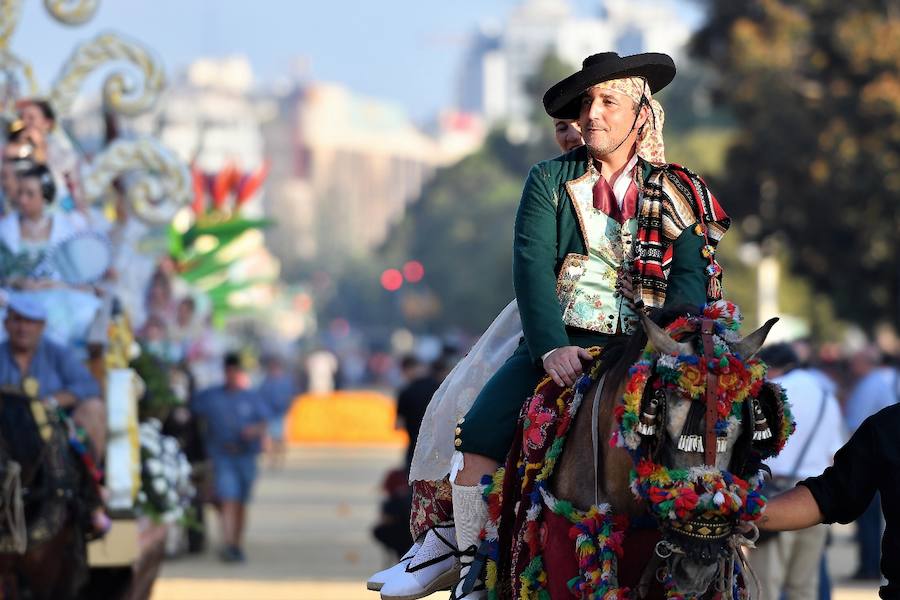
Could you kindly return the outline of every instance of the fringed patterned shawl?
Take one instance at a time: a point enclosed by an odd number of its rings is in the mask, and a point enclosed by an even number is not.
[[[707,302],[721,299],[721,270],[714,257],[716,246],[729,227],[731,220],[700,177],[686,168],[676,164],[652,165],[645,163],[650,170],[644,178],[642,191],[643,196],[638,217],[638,255],[633,266],[640,277],[640,295],[646,306],[663,307],[666,295],[667,279],[673,256],[672,244],[686,228],[699,221],[700,225],[694,232],[706,238],[705,255],[709,262],[706,273],[709,279]]]

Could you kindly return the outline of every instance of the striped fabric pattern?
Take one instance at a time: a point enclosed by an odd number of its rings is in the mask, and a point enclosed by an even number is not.
[[[643,197],[638,218],[638,255],[633,265],[640,278],[640,295],[645,305],[652,307],[662,307],[665,301],[668,274],[672,259],[672,244],[686,228],[699,221],[704,226],[699,234],[705,236],[709,245],[715,247],[730,226],[731,220],[700,177],[683,166],[672,163],[664,165],[652,165],[650,173],[643,182]],[[708,302],[720,299],[722,293],[718,292],[707,298]],[[721,280],[721,272],[709,276]],[[707,287],[720,290],[721,285]]]

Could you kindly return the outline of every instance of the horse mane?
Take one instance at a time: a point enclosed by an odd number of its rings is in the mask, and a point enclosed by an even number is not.
[[[608,365],[600,372],[605,372],[609,381],[620,384],[626,380],[629,370],[639,359],[648,342],[647,336],[643,328],[639,327],[636,332],[628,337],[614,340],[605,346],[600,355],[601,365]],[[679,317],[686,316],[693,317],[702,315],[699,306],[688,304],[680,304],[672,307],[657,308],[651,309],[648,317],[663,328]]]
[[[31,412],[31,398],[18,391],[4,388],[0,390],[0,436],[4,458],[13,460],[19,463],[23,470],[23,476],[27,474],[30,469],[36,465],[43,443]]]

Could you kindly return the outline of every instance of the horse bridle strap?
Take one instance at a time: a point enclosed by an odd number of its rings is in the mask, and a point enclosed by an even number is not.
[[[706,415],[704,449],[704,461],[707,466],[716,466],[717,441],[716,424],[717,418],[718,376],[713,369],[709,366],[715,359],[713,337],[715,330],[715,321],[711,319],[703,319],[701,323],[701,331],[704,354],[704,358],[707,362],[706,390],[704,399],[706,408]]]
[[[600,465],[598,419],[599,404],[605,381],[605,372],[597,384],[597,388],[592,403],[591,422],[592,442],[594,475],[594,483],[595,505],[600,505]]]

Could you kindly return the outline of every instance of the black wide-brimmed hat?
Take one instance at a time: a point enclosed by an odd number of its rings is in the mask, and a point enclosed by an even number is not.
[[[580,100],[584,92],[592,86],[607,80],[634,76],[646,78],[651,93],[655,93],[662,89],[673,80],[676,72],[675,64],[670,56],[660,53],[645,53],[620,57],[616,52],[606,52],[589,56],[583,62],[582,69],[551,87],[544,95],[543,102],[546,111],[552,118],[567,119],[578,119],[580,112]]]

